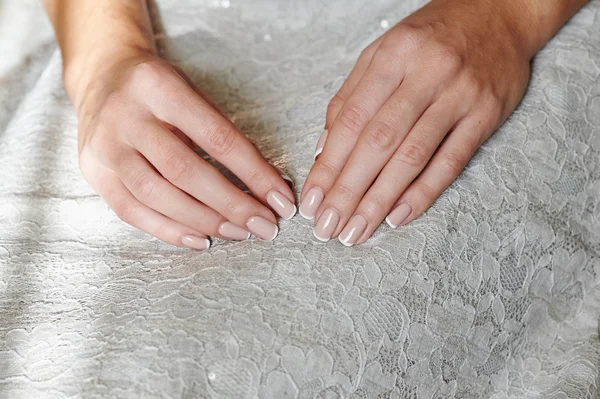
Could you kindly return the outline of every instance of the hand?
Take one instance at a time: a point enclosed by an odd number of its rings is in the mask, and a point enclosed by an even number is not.
[[[511,18],[498,2],[484,1],[479,2],[434,0],[398,24],[364,50],[351,73],[329,105],[326,120],[326,129],[318,145],[316,161],[309,174],[302,192],[300,211],[305,218],[315,218],[315,236],[323,242],[337,236],[342,243],[349,246],[367,241],[385,217],[392,228],[409,223],[423,213],[455,179],[478,148],[517,106],[525,91],[530,75],[530,60],[534,53],[528,42],[518,35]]]
[[[144,53],[126,57],[103,70],[102,76],[95,77],[75,102],[78,110],[80,167],[87,181],[106,201],[122,220],[170,244],[205,250],[210,246],[209,235],[233,240],[248,239],[251,233],[265,240],[273,240],[278,233],[275,215],[263,204],[268,204],[284,218],[291,218],[296,211],[293,194],[278,172],[264,160],[256,149],[234,125],[205,100],[181,70],[150,54]],[[241,191],[193,151],[194,143],[239,177],[248,187],[257,199]]]

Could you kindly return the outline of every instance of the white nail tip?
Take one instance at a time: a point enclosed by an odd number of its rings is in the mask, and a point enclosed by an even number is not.
[[[209,249],[211,246],[211,241],[207,239],[205,239],[206,245],[206,249]]]
[[[294,209],[292,215],[290,217],[286,218],[283,219],[285,220],[290,220],[295,216],[298,211],[297,207],[294,204],[293,207]]]
[[[339,237],[338,235],[338,241],[339,239],[340,243],[347,247],[352,247],[353,245],[352,243],[348,243],[347,240],[343,240],[340,235]]]
[[[279,232],[279,228],[278,226],[274,226],[276,227],[274,236],[268,241],[271,241],[273,240],[278,236]]]
[[[323,149],[324,148],[319,148],[315,151],[313,159],[316,160],[317,157],[322,153]]]
[[[326,238],[322,238],[317,236],[316,232],[313,228],[313,236],[318,240],[322,242],[327,242],[331,239]]]
[[[281,176],[284,180],[289,182],[289,183],[293,184],[293,180],[288,176],[284,174],[281,174]]]
[[[307,220],[312,220],[314,219],[314,215],[313,217],[308,217],[302,213],[301,208],[298,212],[301,217]]]
[[[385,217],[387,218],[385,220],[386,222],[390,227],[394,229],[398,227],[399,226],[395,225],[394,224],[390,222],[389,217]]]

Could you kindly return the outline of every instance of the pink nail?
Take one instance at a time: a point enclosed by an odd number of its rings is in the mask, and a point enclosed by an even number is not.
[[[364,216],[360,215],[354,215],[339,235],[338,240],[344,245],[350,247],[354,245],[359,238],[363,233],[367,227],[368,223]]]
[[[315,161],[317,157],[322,153],[328,135],[328,131],[326,128],[321,135],[317,143],[314,155],[314,156]]]
[[[200,237],[192,235],[185,235],[180,239],[183,245],[189,248],[200,250],[205,250],[209,248],[211,244],[209,240],[205,237]]]
[[[276,191],[270,191],[267,195],[267,202],[280,216],[286,220],[289,220],[296,214],[297,210],[296,206],[286,197],[282,194]]]
[[[409,204],[405,203],[401,203],[386,217],[386,221],[390,227],[395,228],[403,224],[403,223],[408,217],[412,213],[412,209]]]
[[[221,236],[228,238],[232,240],[236,240],[240,241],[243,240],[247,240],[250,236],[252,234],[245,230],[238,226],[237,226],[230,222],[226,221],[220,225],[218,231]]]
[[[300,205],[299,212],[302,217],[306,219],[310,220],[314,218],[319,207],[324,198],[324,194],[322,190],[316,187],[310,189],[304,198]]]
[[[278,234],[279,230],[277,226],[264,218],[259,216],[254,216],[249,218],[246,224],[249,230],[256,236],[264,240],[268,241],[272,241]]]
[[[330,240],[336,228],[340,218],[337,212],[333,208],[329,208],[322,213],[317,222],[313,231],[313,235],[319,240],[325,242]]]

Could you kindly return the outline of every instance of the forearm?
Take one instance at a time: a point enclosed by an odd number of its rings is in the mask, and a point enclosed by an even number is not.
[[[517,30],[519,30],[529,50],[531,56],[535,55],[538,51],[548,43],[552,38],[575,13],[591,0],[507,0],[506,3],[512,3],[509,7],[510,17],[514,19],[518,25]]]
[[[432,13],[437,13],[441,16],[451,14],[446,20],[457,25],[468,23],[474,23],[487,28],[492,33],[503,32],[507,41],[527,58],[532,58],[560,29],[572,16],[590,0],[433,0],[427,5]],[[474,51],[481,50],[474,47]]]
[[[66,89],[76,108],[80,101],[81,93],[85,93],[90,83],[123,60],[141,52],[156,54],[151,25],[145,0],[43,0],[54,29],[63,57],[63,73]]]

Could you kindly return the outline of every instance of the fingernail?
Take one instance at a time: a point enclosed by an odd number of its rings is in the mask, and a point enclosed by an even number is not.
[[[209,240],[204,237],[200,237],[192,235],[186,235],[182,237],[181,241],[183,245],[189,248],[200,250],[205,250],[209,248],[211,244]]]
[[[386,217],[386,221],[389,226],[393,228],[397,228],[398,226],[402,225],[404,221],[405,221],[412,211],[412,209],[409,204],[405,203],[401,203]]]
[[[310,220],[314,218],[319,207],[324,198],[324,194],[322,190],[316,187],[310,189],[304,198],[300,205],[299,210],[300,215],[304,218]]]
[[[279,173],[284,181],[287,183],[290,188],[293,188],[294,184],[293,180],[286,174],[277,168],[276,168]]]
[[[344,246],[350,247],[354,245],[358,239],[363,233],[367,227],[368,223],[364,216],[360,215],[354,215],[339,235],[338,239]]]
[[[276,225],[262,217],[258,216],[254,216],[249,218],[246,224],[249,230],[256,236],[262,239],[267,241],[271,241],[278,235],[279,229]]]
[[[296,206],[286,197],[282,194],[276,191],[270,191],[267,195],[267,202],[280,216],[286,220],[289,220],[296,214],[297,210]]]
[[[228,238],[232,240],[246,240],[250,237],[251,233],[238,226],[237,226],[232,223],[227,221],[227,222],[222,223],[219,227],[218,231],[221,236]]]
[[[330,208],[325,210],[318,220],[313,231],[313,235],[319,240],[325,242],[330,240],[336,228],[340,218],[337,212],[334,209]]]
[[[326,128],[321,135],[317,143],[314,155],[314,161],[322,152],[328,135],[328,131]]]

